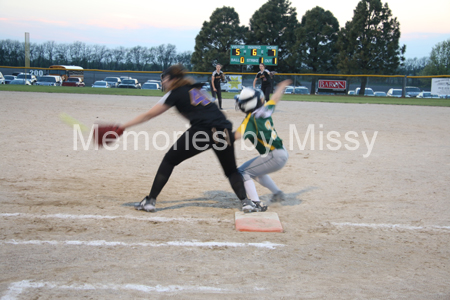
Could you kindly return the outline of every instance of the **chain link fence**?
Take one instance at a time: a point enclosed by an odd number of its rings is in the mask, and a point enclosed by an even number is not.
[[[330,80],[337,79],[341,80],[343,79],[347,81],[348,90],[351,91],[361,86],[362,81],[366,79],[366,88],[370,88],[375,91],[387,92],[390,88],[403,89],[407,86],[412,86],[417,87],[422,91],[431,91],[431,86],[432,78],[450,78],[450,75],[432,76],[416,76],[394,75],[352,75],[330,74],[308,74],[286,73],[276,73],[273,77],[273,87],[282,80],[289,79],[293,81],[293,86],[303,86],[307,88],[310,94],[312,87],[315,94],[317,87],[317,80],[322,79]],[[148,80],[160,80],[161,71],[129,71],[123,70],[119,71],[107,70],[84,69],[84,79],[86,87],[90,87],[95,81],[102,80],[107,77],[131,77],[136,79],[142,84]],[[38,76],[44,75],[48,73],[49,68],[32,68],[28,69],[16,67],[0,66],[0,71],[3,75],[7,75],[19,72],[30,72]],[[240,73],[238,72],[228,73],[224,70],[225,75],[231,76],[236,75],[242,76],[242,87],[252,86],[256,73]],[[187,72],[191,76],[198,82],[206,82],[210,83],[213,70],[210,72]]]

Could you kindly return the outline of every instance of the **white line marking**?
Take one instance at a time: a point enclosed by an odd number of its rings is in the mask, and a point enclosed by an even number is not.
[[[272,249],[285,246],[284,244],[277,244],[269,242],[255,243],[248,243],[226,242],[213,242],[181,241],[172,241],[160,243],[153,242],[149,243],[136,243],[114,242],[108,242],[103,240],[89,241],[53,241],[31,240],[26,241],[22,240],[17,241],[15,240],[11,240],[7,241],[0,241],[0,244],[25,245],[43,245],[47,244],[54,245],[97,246],[107,246],[142,247],[160,247],[169,246],[192,247],[210,247],[208,248],[217,247],[252,247]]]
[[[219,222],[225,223],[226,222],[235,222],[232,220],[222,220],[210,218],[210,219],[183,218],[177,218],[155,217],[137,217],[128,215],[120,216],[114,216],[92,215],[80,215],[62,214],[40,215],[36,214],[18,213],[1,213],[0,217],[12,217],[35,218],[48,219],[52,218],[61,219],[95,219],[99,220],[104,219],[129,219],[142,221],[165,222],[181,221],[184,222],[198,222],[202,221]]]
[[[384,224],[362,223],[357,223],[345,222],[341,223],[331,222],[332,225],[340,227],[362,227],[378,229],[394,229],[415,230],[450,230],[450,226],[414,226],[398,224]]]
[[[26,289],[35,288],[60,289],[85,290],[129,290],[140,291],[145,293],[156,292],[164,293],[165,292],[190,292],[194,291],[197,292],[218,293],[229,292],[230,290],[220,288],[203,286],[184,286],[174,285],[164,286],[158,285],[154,286],[150,286],[134,284],[126,284],[122,285],[114,284],[71,284],[69,285],[61,283],[51,282],[35,282],[28,280],[24,280],[19,282],[15,282],[10,284],[6,294],[0,300],[16,300],[19,295],[23,293]]]

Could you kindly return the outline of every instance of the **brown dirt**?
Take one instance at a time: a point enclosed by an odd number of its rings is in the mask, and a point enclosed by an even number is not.
[[[234,213],[239,210],[239,202],[233,193],[212,151],[205,152],[177,167],[158,200],[158,212],[153,214],[136,211],[127,204],[141,200],[148,192],[158,166],[165,152],[152,147],[146,151],[143,139],[136,151],[130,138],[124,151],[122,138],[116,151],[82,149],[80,141],[75,152],[72,129],[61,122],[58,116],[63,111],[89,126],[94,122],[125,122],[154,105],[158,98],[138,97],[0,92],[1,151],[0,198],[1,258],[0,295],[8,299],[168,299],[450,299],[450,246],[450,159],[449,108],[381,105],[281,102],[274,117],[275,127],[289,149],[290,158],[285,168],[272,176],[289,197],[284,204],[270,206],[269,210],[278,214],[286,233],[247,233],[234,231]],[[167,131],[173,142],[173,132],[186,130],[186,121],[173,109],[156,119],[132,129],[147,132],[151,139],[157,131]],[[290,125],[294,125],[302,142],[309,124],[314,125],[315,150],[309,143],[301,150]],[[234,109],[233,100],[224,100],[227,115],[236,127],[244,117]],[[236,152],[239,164],[254,156],[257,152],[242,150],[238,141]],[[363,158],[368,153],[362,132],[371,139],[376,130],[378,134],[369,157]],[[326,138],[329,133],[343,145],[340,149],[328,150],[327,144],[335,148],[338,142]],[[203,244],[177,245],[168,242],[223,243],[209,246]],[[269,191],[258,185],[258,190],[263,199],[270,199]],[[282,245],[267,248],[254,246],[265,242]],[[343,136],[349,131],[356,132],[351,141]],[[355,147],[357,142],[361,144],[358,150],[348,150],[343,146]],[[161,148],[165,140],[161,135],[156,139]]]

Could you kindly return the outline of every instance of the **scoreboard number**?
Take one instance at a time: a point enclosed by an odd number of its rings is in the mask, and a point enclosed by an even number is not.
[[[230,65],[257,65],[262,63],[269,66],[276,66],[278,63],[278,46],[268,45],[231,45],[230,58]]]

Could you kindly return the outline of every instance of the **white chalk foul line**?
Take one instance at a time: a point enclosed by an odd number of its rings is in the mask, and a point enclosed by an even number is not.
[[[195,292],[220,293],[229,292],[230,290],[220,288],[203,286],[184,286],[174,285],[164,286],[158,285],[154,286],[150,286],[134,284],[125,284],[121,285],[117,284],[72,284],[68,285],[63,283],[49,282],[35,282],[28,280],[23,280],[23,281],[11,283],[6,293],[0,300],[14,300],[27,289],[37,288],[58,289],[85,290],[129,290],[138,291],[146,293],[155,292],[161,293],[174,292]]]
[[[142,221],[159,222],[171,222],[175,221],[186,222],[199,222],[203,221],[218,222],[234,222],[231,220],[222,220],[210,218],[210,219],[183,218],[177,218],[155,217],[137,217],[128,215],[120,216],[89,215],[83,215],[61,214],[56,214],[44,215],[21,213],[1,213],[0,217],[13,217],[32,218],[49,219],[53,218],[58,219],[91,219],[102,220],[104,219],[108,220],[121,219],[126,219]]]
[[[276,247],[283,247],[283,244],[277,244],[269,242],[253,243],[222,242],[209,242],[187,241],[172,241],[161,243],[152,242],[148,243],[136,243],[114,242],[110,242],[102,240],[86,241],[53,241],[31,240],[10,240],[8,241],[0,241],[0,244],[25,245],[56,245],[79,246],[108,246],[113,247],[117,246],[130,247],[161,247],[168,246],[191,247],[210,247],[208,248],[217,247],[252,247],[272,249],[276,249]]]
[[[417,230],[427,231],[432,230],[450,230],[450,226],[414,226],[398,224],[385,224],[363,223],[356,223],[346,222],[340,223],[334,222],[330,222],[330,224],[339,227],[360,227],[376,229],[390,229]]]

